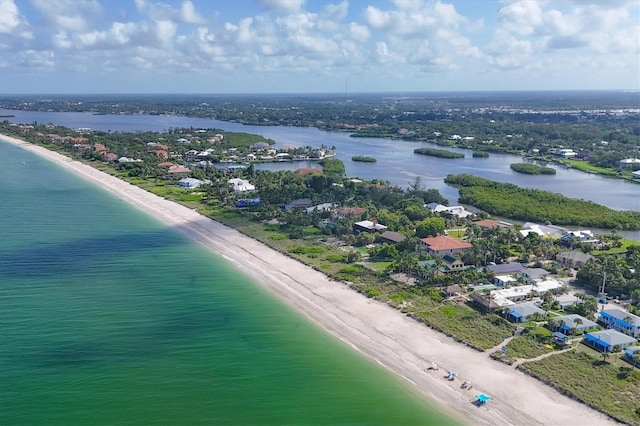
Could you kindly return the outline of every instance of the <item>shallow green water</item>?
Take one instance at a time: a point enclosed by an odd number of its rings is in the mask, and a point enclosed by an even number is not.
[[[0,157],[5,165],[0,170],[0,424],[228,424],[233,425],[276,424],[381,424],[452,424],[451,420],[438,413],[402,381],[351,350],[287,308],[222,260],[101,190],[19,148],[0,142]]]

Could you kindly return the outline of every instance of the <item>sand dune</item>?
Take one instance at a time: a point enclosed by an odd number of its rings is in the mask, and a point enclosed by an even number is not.
[[[192,239],[213,252],[223,256],[285,302],[349,345],[407,380],[420,392],[460,419],[462,423],[489,425],[604,425],[617,423],[602,414],[564,396],[549,387],[509,366],[490,360],[488,354],[475,351],[417,322],[384,304],[360,295],[344,284],[330,279],[324,275],[234,230],[201,215],[195,211],[152,194],[84,164],[59,154],[14,138],[2,136],[3,140],[43,156],[109,191],[118,197],[170,226],[175,227]],[[477,407],[470,403],[479,391],[490,395],[495,399],[483,407]],[[449,368],[459,374],[458,380],[451,382],[442,378]],[[462,380],[470,380],[475,387],[471,390],[459,389]],[[438,372],[426,370],[433,360],[441,367]]]

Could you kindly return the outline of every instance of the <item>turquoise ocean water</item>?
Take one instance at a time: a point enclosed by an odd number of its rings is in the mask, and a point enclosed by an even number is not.
[[[429,425],[454,424],[400,379],[350,349],[291,310],[225,262],[104,191],[22,149],[0,142],[0,267],[0,424],[113,425],[117,424],[314,425]]]

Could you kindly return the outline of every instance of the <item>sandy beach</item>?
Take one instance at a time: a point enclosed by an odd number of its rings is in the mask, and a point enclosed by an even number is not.
[[[0,136],[2,140],[22,147],[58,164],[109,191],[120,199],[147,213],[215,253],[222,256],[286,303],[350,346],[408,381],[420,392],[464,423],[486,425],[610,425],[618,424],[606,416],[579,403],[511,367],[489,359],[489,354],[475,351],[415,321],[395,309],[357,293],[344,284],[330,279],[323,274],[191,209],[164,199],[82,163],[46,149],[11,137]],[[495,398],[483,407],[477,407],[470,402],[481,391]],[[444,378],[447,370],[458,372],[458,380],[451,382]],[[463,380],[473,382],[473,390],[460,389]],[[440,367],[439,371],[426,370],[435,361]]]

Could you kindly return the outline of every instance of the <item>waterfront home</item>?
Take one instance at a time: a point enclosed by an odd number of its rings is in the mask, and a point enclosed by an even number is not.
[[[561,149],[558,151],[558,155],[563,158],[572,158],[577,156],[577,153],[572,150],[574,149],[563,148],[565,149]]]
[[[574,268],[578,268],[584,266],[589,259],[593,257],[593,256],[580,250],[574,250],[570,251],[564,252],[556,254],[556,261],[563,265]]]
[[[436,203],[430,203],[425,205],[425,207],[430,209],[432,213],[439,213],[447,215],[456,216],[461,218],[465,218],[469,216],[473,215],[473,213],[468,211],[462,206],[446,206]]]
[[[584,338],[582,342],[601,352],[616,352],[633,345],[638,341],[632,337],[612,329],[608,329],[606,330],[598,331],[585,334]]]
[[[635,315],[621,309],[615,308],[611,308],[609,309],[604,309],[598,313],[598,321],[602,323],[608,327],[630,335],[636,337],[640,336],[640,316]]]
[[[432,256],[443,256],[447,254],[452,254],[461,253],[472,248],[471,244],[460,239],[445,235],[438,235],[434,237],[421,238],[420,245],[421,249],[428,252]]]
[[[632,178],[636,178],[640,179],[640,170],[636,170],[638,171],[633,171],[632,174]]]
[[[559,330],[566,334],[580,332],[585,332],[597,328],[597,323],[577,314],[566,315],[554,317],[549,319],[548,324],[550,329],[555,330]]]
[[[388,228],[386,226],[373,221],[365,220],[363,221],[357,222],[353,224],[353,229],[355,233],[367,232],[371,233],[384,231]]]
[[[236,193],[251,192],[255,191],[255,186],[248,181],[249,180],[245,180],[238,178],[229,179],[227,183],[230,189],[231,189]]]
[[[384,243],[393,244],[401,242],[405,240],[407,238],[403,235],[392,231],[384,231],[380,236],[380,242]]]
[[[475,225],[479,227],[491,229],[496,228],[508,228],[512,226],[512,224],[506,222],[493,220],[494,219],[484,219],[482,220],[471,222]]]
[[[542,309],[541,309],[532,303],[521,303],[523,304],[518,304],[510,308],[507,318],[513,322],[525,322],[530,320],[536,316],[545,317],[548,313]]]
[[[573,243],[596,244],[600,243],[600,240],[594,236],[590,230],[571,230],[562,234],[560,240],[564,245],[568,246]]]
[[[619,164],[620,168],[623,168],[634,165],[640,165],[640,159],[636,158],[627,158],[619,161]]]
[[[532,232],[537,234],[540,236],[550,238],[559,238],[563,234],[565,230],[564,228],[552,225],[542,225],[530,222],[526,222],[522,227],[522,228],[519,232],[523,237],[527,237]]]

